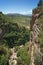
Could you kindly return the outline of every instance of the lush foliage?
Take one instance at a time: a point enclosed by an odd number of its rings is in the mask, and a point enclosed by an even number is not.
[[[19,49],[18,52],[17,57],[18,55],[18,59],[17,62],[18,60],[18,65],[30,65],[30,54],[28,54],[26,47],[23,47]]]
[[[9,56],[10,56],[10,49],[8,49],[14,47],[14,45],[19,54],[20,53],[20,59],[19,60],[21,61],[18,61],[18,64],[19,62],[24,62],[22,64],[25,64],[26,63],[26,65],[28,65],[29,62],[28,62],[29,61],[29,57],[26,50],[25,49],[21,49],[18,51],[18,47],[19,45],[25,45],[26,42],[29,41],[29,30],[25,26],[19,26],[18,23],[15,21],[15,22],[12,21],[13,19],[12,18],[11,19],[8,16],[2,14],[2,12],[0,12],[0,65],[9,65],[8,62],[9,61]],[[20,21],[21,21],[21,18],[20,18]],[[22,55],[25,57],[22,57]],[[18,19],[18,18],[15,18]],[[14,19],[14,20],[16,20]],[[26,20],[27,21],[27,19]],[[3,46],[3,45],[5,45]],[[20,52],[20,51],[22,51]],[[20,59],[22,59],[20,60]],[[26,17],[25,17],[26,18]],[[19,20],[18,20],[19,21]],[[22,25],[22,24],[21,24]],[[26,24],[27,25],[27,24]],[[22,54],[23,53],[23,54]],[[22,61],[21,60],[22,60]]]
[[[1,46],[0,47],[0,65],[8,65],[9,58],[10,54],[10,50],[6,47],[3,45]]]
[[[27,16],[19,14],[9,14],[5,16],[10,19],[9,20],[9,21],[14,23],[14,22],[18,24],[20,26],[24,26],[25,27],[29,26],[30,22],[31,16]]]
[[[0,27],[2,31],[0,38],[2,37],[2,42],[3,40],[2,44],[3,42],[10,47],[12,47],[16,45],[20,45],[23,44],[24,45],[28,40],[29,42],[29,30],[24,27],[24,26],[21,27],[16,23],[7,22],[10,20],[7,20],[5,16],[2,14],[1,13],[0,20],[0,24],[1,22]]]

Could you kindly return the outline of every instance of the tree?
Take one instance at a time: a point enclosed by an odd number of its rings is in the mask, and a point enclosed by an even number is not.
[[[43,1],[41,0],[39,0],[38,6],[42,5],[43,3]]]

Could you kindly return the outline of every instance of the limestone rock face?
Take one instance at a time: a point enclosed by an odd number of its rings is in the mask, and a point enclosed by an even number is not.
[[[17,53],[15,52],[15,48],[12,48],[11,51],[12,55],[10,57],[9,61],[9,65],[17,65]]]
[[[39,40],[40,33],[42,29],[42,24],[40,20],[41,16],[43,16],[43,5],[40,6],[34,9],[32,14],[32,18],[30,22],[30,40],[32,45],[31,50],[32,48],[31,53],[31,61],[30,65],[35,65],[34,62],[34,52],[39,53],[39,55],[43,56],[43,55],[40,51],[40,47]],[[32,59],[33,59],[33,60],[32,61]]]
[[[30,22],[30,26],[31,36],[32,40],[36,41],[34,40],[37,39],[38,36],[41,30],[41,23],[39,19],[41,15],[42,17],[43,13],[42,9],[43,7],[41,6],[42,7],[37,7],[37,8],[33,10],[32,18]],[[34,38],[34,39],[33,40],[33,38]]]

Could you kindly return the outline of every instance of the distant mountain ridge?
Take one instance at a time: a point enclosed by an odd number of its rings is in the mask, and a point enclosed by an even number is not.
[[[22,15],[24,14],[14,13],[9,13],[4,15],[11,16],[26,16],[29,17],[27,16],[31,17],[31,14],[26,14]]]
[[[14,23],[18,23],[18,25],[28,27],[30,23],[31,16],[27,15],[20,14],[16,13],[9,13],[4,15],[9,19],[9,21]]]

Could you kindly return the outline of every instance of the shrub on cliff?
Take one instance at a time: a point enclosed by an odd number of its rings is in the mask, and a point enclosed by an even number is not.
[[[0,47],[0,65],[8,65],[9,58],[10,54],[10,50],[6,47],[3,45],[1,46]]]
[[[17,54],[18,58],[18,59],[17,62],[18,60],[18,65],[30,65],[30,56],[27,51],[26,48],[27,47],[23,47],[19,49]]]
[[[41,0],[39,0],[38,6],[42,5],[43,3],[43,1]]]

